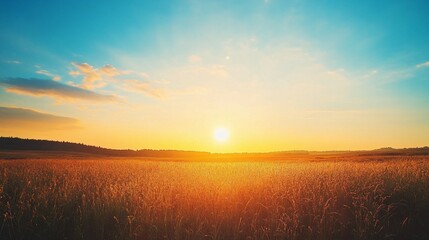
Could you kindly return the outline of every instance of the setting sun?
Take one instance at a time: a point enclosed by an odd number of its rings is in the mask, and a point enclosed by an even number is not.
[[[276,0],[178,0],[145,1],[85,0],[63,1],[0,0],[0,240],[29,239],[130,240],[149,239],[200,240],[256,239],[333,240],[429,239],[429,18],[429,0],[358,1]]]
[[[229,137],[229,133],[228,129],[224,128],[216,128],[214,131],[213,136],[215,140],[219,142],[223,142],[227,141]]]

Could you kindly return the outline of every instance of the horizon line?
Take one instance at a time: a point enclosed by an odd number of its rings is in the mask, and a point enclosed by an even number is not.
[[[0,139],[3,138],[17,139],[26,140],[47,141],[64,143],[79,144],[90,147],[102,148],[107,150],[126,151],[136,151],[134,152],[147,150],[156,151],[166,151],[189,152],[199,153],[216,154],[269,154],[282,153],[305,152],[311,153],[324,152],[363,152],[381,150],[403,150],[410,149],[429,148],[428,144],[424,146],[404,147],[398,148],[388,147],[384,147],[371,149],[345,150],[307,150],[303,149],[287,150],[283,150],[264,152],[217,152],[205,151],[193,150],[171,149],[153,149],[148,148],[132,149],[131,148],[125,149],[111,148],[83,143],[67,141],[63,140],[41,139],[30,138],[26,138],[11,136],[0,136]]]

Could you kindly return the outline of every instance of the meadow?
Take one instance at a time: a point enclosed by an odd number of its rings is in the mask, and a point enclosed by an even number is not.
[[[135,158],[75,159],[38,159],[0,160],[0,239],[250,239],[429,239],[429,158],[425,156],[399,156],[367,158],[346,156],[329,160],[311,161],[305,159],[289,161],[237,162],[199,162],[153,161]]]

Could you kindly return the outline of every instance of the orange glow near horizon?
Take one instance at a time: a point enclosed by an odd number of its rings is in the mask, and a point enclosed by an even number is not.
[[[322,4],[316,8],[305,1],[282,1],[260,0],[243,3],[235,1],[183,1],[159,4],[155,1],[137,1],[135,5],[109,2],[80,9],[85,15],[99,20],[90,22],[71,11],[75,6],[45,4],[54,18],[38,18],[38,1],[25,1],[25,5],[12,1],[0,16],[4,23],[0,31],[0,136],[67,141],[116,149],[166,149],[215,152],[263,152],[297,150],[319,151],[376,149],[384,147],[405,148],[429,146],[429,80],[429,51],[426,43],[429,36],[424,24],[429,15],[424,11],[428,6],[422,3],[411,6],[415,10],[403,12],[390,11],[381,19],[376,10],[379,6],[359,6],[360,14],[354,5]],[[110,4],[126,17],[112,17],[104,12]],[[402,0],[393,9],[404,10]],[[65,21],[51,21],[57,18]],[[375,25],[368,30],[368,24]]]

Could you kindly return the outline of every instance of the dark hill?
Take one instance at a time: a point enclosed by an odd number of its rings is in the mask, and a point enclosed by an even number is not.
[[[178,158],[232,158],[236,159],[243,158],[276,158],[280,159],[293,156],[309,155],[322,157],[330,155],[349,154],[360,156],[398,156],[421,155],[429,155],[429,147],[395,149],[390,147],[367,151],[327,151],[323,152],[305,151],[284,151],[265,153],[240,153],[218,154],[213,154],[208,152],[169,150],[154,150],[150,149],[134,150],[127,149],[123,150],[111,149],[70,142],[33,139],[25,139],[13,137],[0,137],[0,151],[41,151],[48,152],[52,151],[91,154],[103,156],[138,157]]]
[[[71,152],[93,154],[111,156],[117,156],[154,157],[202,157],[210,155],[210,153],[206,152],[183,151],[173,150],[153,150],[149,149],[135,150],[129,150],[131,149],[123,150],[111,149],[77,143],[61,141],[57,141],[33,139],[25,139],[13,137],[0,137],[0,150],[7,150],[18,151],[22,150],[45,151],[50,151]]]
[[[409,148],[397,149],[389,147],[385,148],[382,148],[370,151],[366,151],[363,155],[386,155],[384,156],[391,155],[429,155],[429,147],[425,146],[426,147],[416,148]]]

